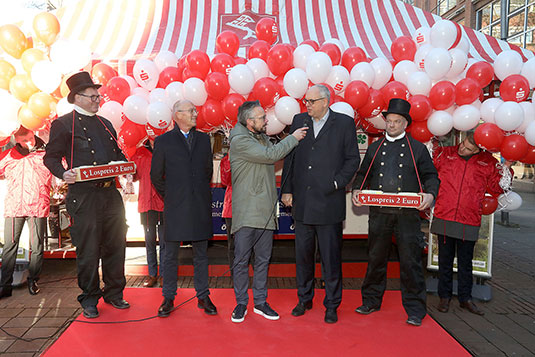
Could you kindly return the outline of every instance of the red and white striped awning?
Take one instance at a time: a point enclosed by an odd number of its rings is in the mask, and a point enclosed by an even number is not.
[[[243,39],[254,36],[255,23],[264,16],[274,17],[279,25],[279,41],[296,45],[307,39],[313,39],[320,43],[332,38],[338,38],[346,46],[358,46],[365,50],[370,58],[381,57],[391,58],[390,47],[393,40],[402,35],[410,35],[420,26],[432,26],[440,17],[402,2],[393,0],[257,0],[81,0],[75,4],[58,10],[56,16],[60,19],[63,37],[81,40],[89,44],[96,57],[103,60],[124,62],[142,57],[151,57],[163,50],[169,50],[180,56],[194,49],[199,49],[211,55],[215,52],[215,38],[231,22],[240,24],[232,28]],[[470,56],[491,62],[502,50],[513,49],[520,53],[525,61],[534,56],[533,52],[494,38],[466,27],[461,27],[470,42]],[[239,55],[245,56],[245,47],[240,49]]]

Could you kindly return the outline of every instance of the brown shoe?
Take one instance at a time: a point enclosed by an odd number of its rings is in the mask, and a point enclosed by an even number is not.
[[[450,299],[448,298],[440,298],[440,301],[437,307],[437,309],[439,312],[446,313],[449,311]]]
[[[158,277],[154,276],[149,276],[149,279],[142,285],[145,287],[150,288],[155,286],[158,281]]]
[[[472,313],[478,315],[483,316],[484,314],[484,312],[477,307],[473,302],[472,300],[469,300],[465,302],[460,302],[460,307],[467,310]]]
[[[159,287],[162,288],[163,286],[163,278],[161,275],[159,278]]]

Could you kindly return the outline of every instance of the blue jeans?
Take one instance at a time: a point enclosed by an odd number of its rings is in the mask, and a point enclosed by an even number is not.
[[[147,259],[149,275],[154,277],[158,276],[158,262],[156,250],[157,237],[159,241],[160,269],[160,273],[164,272],[163,271],[163,267],[165,247],[165,242],[163,238],[164,230],[164,226],[161,224],[157,225],[144,225],[145,242]]]

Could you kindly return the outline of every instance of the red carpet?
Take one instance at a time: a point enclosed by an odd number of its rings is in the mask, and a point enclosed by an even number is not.
[[[74,322],[45,353],[46,357],[71,355],[82,356],[260,356],[417,356],[425,355],[442,356],[470,356],[468,352],[429,316],[425,318],[421,327],[408,326],[405,322],[407,317],[401,306],[400,291],[386,292],[382,310],[366,317],[353,312],[361,301],[360,290],[345,290],[342,304],[339,309],[339,322],[330,326],[323,322],[324,309],[322,303],[323,291],[317,291],[313,309],[297,319],[289,314],[296,302],[296,290],[269,290],[269,304],[282,315],[279,321],[270,321],[252,312],[252,296],[245,322],[236,324],[229,321],[235,302],[233,289],[211,289],[211,296],[219,311],[218,316],[208,316],[198,309],[195,299],[175,311],[167,318],[159,318],[137,323],[99,325]],[[144,318],[155,314],[162,299],[160,289],[129,288],[125,290],[125,298],[133,306],[128,310],[117,310],[102,302],[99,306],[100,318],[91,321],[115,321]],[[193,289],[181,289],[175,303],[186,300],[194,294]],[[77,319],[88,321],[81,316]]]

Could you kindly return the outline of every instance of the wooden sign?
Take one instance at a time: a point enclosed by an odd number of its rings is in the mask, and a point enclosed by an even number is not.
[[[92,166],[83,166],[75,168],[74,169],[76,173],[76,181],[79,182],[105,178],[115,177],[120,175],[133,174],[136,172],[136,166],[134,162],[113,162],[108,164]]]
[[[358,201],[364,205],[373,206],[393,207],[416,208],[420,206],[422,198],[419,194],[410,192],[390,193],[385,193],[381,191],[364,190],[359,193],[358,197]]]

